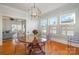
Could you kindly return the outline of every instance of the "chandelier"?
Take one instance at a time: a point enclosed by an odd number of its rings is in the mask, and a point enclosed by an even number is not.
[[[35,6],[35,3],[34,6],[29,9],[29,13],[32,18],[38,18],[39,17],[41,13],[40,9]]]

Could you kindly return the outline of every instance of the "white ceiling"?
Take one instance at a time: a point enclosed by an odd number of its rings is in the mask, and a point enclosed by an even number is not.
[[[47,13],[47,12],[55,10],[55,9],[60,7],[66,4],[67,3],[36,3],[35,5],[41,10],[42,14]],[[34,4],[32,3],[1,3],[4,5],[14,8],[19,9],[23,11],[27,12],[30,7],[33,7]]]

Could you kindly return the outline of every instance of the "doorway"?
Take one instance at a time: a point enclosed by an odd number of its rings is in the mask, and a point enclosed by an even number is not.
[[[26,20],[22,19],[18,19],[6,16],[3,16],[3,24],[2,22],[3,26],[3,33],[2,31],[3,35],[3,41],[8,41],[6,40],[14,41],[19,39],[24,40],[26,40]]]

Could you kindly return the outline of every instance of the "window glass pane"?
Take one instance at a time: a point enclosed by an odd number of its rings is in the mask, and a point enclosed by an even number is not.
[[[12,24],[12,32],[16,30],[17,26],[14,24]]]
[[[54,34],[56,34],[56,30],[52,30]]]
[[[47,24],[47,19],[43,19],[45,20],[41,20],[40,23],[41,29],[40,27],[41,33],[40,32],[41,36],[40,34],[40,40],[43,42],[47,40],[46,35],[47,30],[47,26],[48,22]]]
[[[74,31],[67,31],[67,35],[69,36],[73,36],[74,35]]]
[[[60,20],[61,24],[74,24],[75,22],[75,13],[71,13],[73,14],[68,14],[61,16]]]
[[[56,25],[57,23],[57,18],[56,17],[52,17],[49,21],[49,25]]]
[[[66,35],[66,31],[62,30],[62,34],[65,35]]]
[[[43,33],[46,33],[46,30],[42,30]]]
[[[41,20],[41,24],[39,25],[43,26],[47,26],[47,20],[45,19],[46,20]]]
[[[49,28],[52,30],[57,28],[53,26]]]
[[[21,24],[18,24],[17,27],[18,31],[22,30],[22,28]]]

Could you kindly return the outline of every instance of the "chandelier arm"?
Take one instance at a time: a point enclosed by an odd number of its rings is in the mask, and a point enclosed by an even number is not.
[[[31,17],[35,17],[33,18],[39,17],[41,13],[40,9],[35,6],[35,2],[34,5],[34,6],[29,9],[29,10]]]

